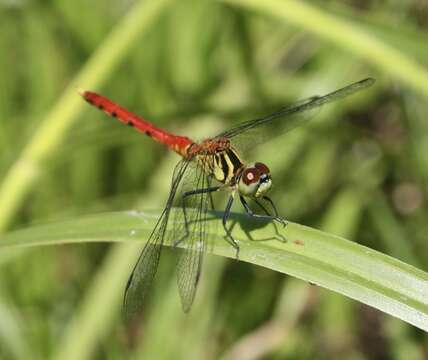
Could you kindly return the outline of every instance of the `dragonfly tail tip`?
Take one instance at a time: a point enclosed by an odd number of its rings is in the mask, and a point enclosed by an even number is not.
[[[84,97],[84,96],[86,92],[86,91],[79,87],[77,88],[76,89],[77,93],[81,96]]]

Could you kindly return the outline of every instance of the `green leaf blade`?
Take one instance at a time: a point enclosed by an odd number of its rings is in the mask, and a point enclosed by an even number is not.
[[[284,237],[287,241],[273,240],[257,240],[272,237],[275,232],[274,224],[256,223],[245,216],[233,214],[231,220],[240,226],[234,226],[233,235],[240,245],[239,260],[281,272],[337,292],[387,313],[428,332],[428,273],[376,251],[336,236],[291,222],[286,228],[276,227],[277,235]],[[0,242],[1,246],[30,246],[107,241],[146,241],[160,213],[156,211],[144,212],[128,211],[96,214],[54,224],[40,225],[10,233],[3,236]],[[236,251],[225,241],[219,213],[213,215],[210,237],[209,252],[217,255],[236,258]],[[251,240],[246,234],[251,225]],[[254,230],[255,225],[261,226]]]

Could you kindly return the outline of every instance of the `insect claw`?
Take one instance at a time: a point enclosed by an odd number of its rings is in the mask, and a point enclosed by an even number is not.
[[[226,241],[236,250],[235,260],[239,260],[239,257],[240,247],[238,243],[232,236],[230,233],[230,231],[227,231],[227,233],[225,236]]]
[[[284,219],[280,217],[276,217],[273,219],[279,222],[279,223],[283,225],[284,229],[288,224],[288,222]]]
[[[283,243],[288,243],[288,239],[284,236],[281,234],[276,234],[275,236],[274,234],[274,238],[279,241]]]
[[[238,245],[236,248],[236,251],[235,260],[239,260],[239,256],[240,248]]]

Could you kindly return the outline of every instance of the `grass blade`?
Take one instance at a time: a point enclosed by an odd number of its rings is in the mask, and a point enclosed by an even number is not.
[[[335,291],[385,312],[428,332],[428,274],[416,268],[383,254],[339,237],[297,224],[291,223],[284,229],[277,228],[278,235],[288,238],[286,242],[277,240],[259,241],[273,236],[274,228],[271,224],[254,229],[254,223],[245,216],[234,214],[232,220],[235,224],[233,234],[240,244],[240,260],[281,272]],[[4,235],[0,240],[3,246],[22,246],[53,245],[68,243],[111,241],[133,241],[147,239],[159,214],[158,212],[131,212],[106,213],[93,215],[58,223],[37,226]],[[235,258],[235,252],[224,239],[220,216],[215,215],[212,221],[219,223],[209,228],[218,229],[211,235],[212,243],[208,250],[217,255]],[[249,231],[253,240],[247,239]]]

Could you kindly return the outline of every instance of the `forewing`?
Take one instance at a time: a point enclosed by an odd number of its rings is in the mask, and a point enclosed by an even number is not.
[[[151,286],[156,273],[160,258],[162,247],[164,241],[171,209],[178,187],[190,163],[186,160],[182,160],[177,165],[174,172],[171,188],[167,203],[157,223],[141,253],[128,280],[125,290],[124,301],[124,311],[127,319],[131,319],[140,312],[142,305],[144,299]]]
[[[267,116],[260,118],[247,121],[242,123],[236,127],[219,134],[217,138],[225,137],[231,139],[234,144],[236,144],[242,148],[242,143],[246,143],[249,147],[253,148],[257,145],[267,140],[289,131],[296,127],[301,125],[313,117],[312,115],[313,111],[318,109],[324,105],[347,97],[357,92],[367,88],[373,85],[376,80],[368,78],[349,85],[323,96],[315,96],[298,102],[290,106],[281,109]],[[251,141],[243,140],[251,134]],[[257,135],[253,136],[252,131],[257,131]]]
[[[207,212],[209,205],[209,193],[201,193],[188,196],[184,199],[185,213],[183,212],[182,208],[183,202],[176,210],[174,222],[174,228],[172,241],[177,244],[178,261],[177,266],[177,280],[183,311],[188,312],[192,305],[194,299],[202,265],[204,252],[205,252],[208,229]],[[183,195],[187,192],[199,189],[205,189],[210,186],[208,178],[203,169],[195,164],[191,164],[193,167],[192,171],[187,172],[192,176],[187,176],[183,181],[179,194]]]

